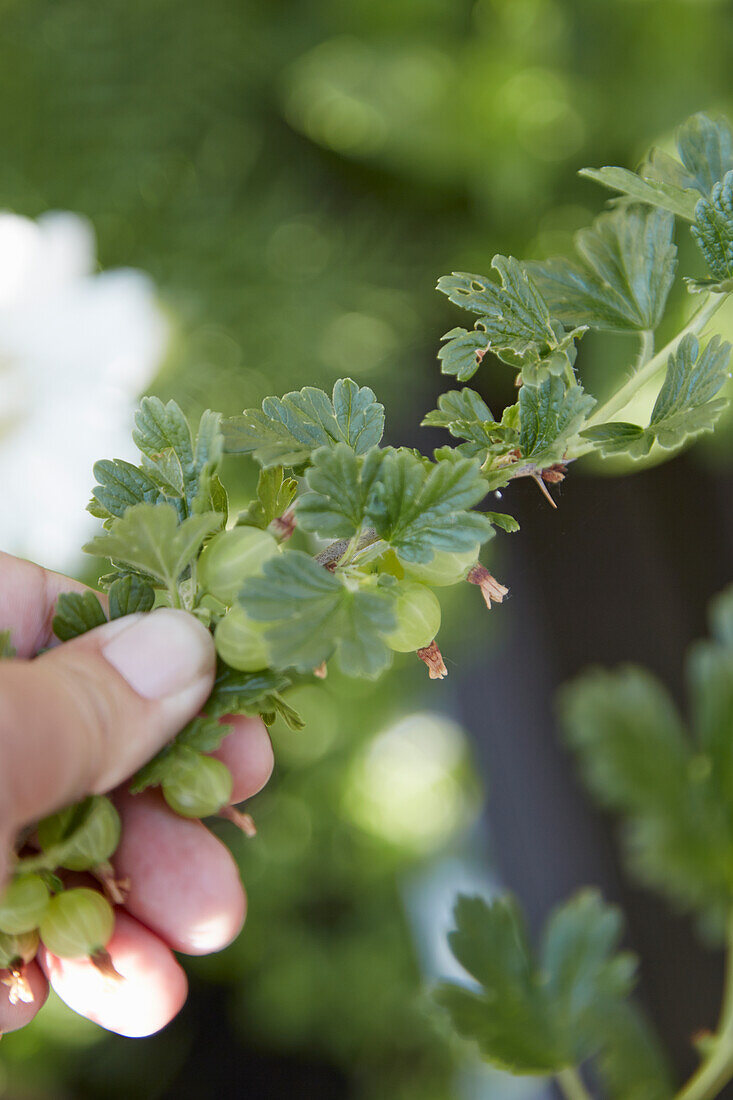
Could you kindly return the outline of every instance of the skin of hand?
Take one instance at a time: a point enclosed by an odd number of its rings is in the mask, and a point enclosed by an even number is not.
[[[196,715],[212,689],[216,656],[210,633],[187,612],[165,609],[117,620],[62,645],[55,644],[51,627],[57,597],[63,592],[85,590],[83,585],[30,563],[0,553],[0,629],[10,629],[19,659],[0,661],[0,889],[6,880],[17,830],[89,794],[113,791],[123,824],[122,841],[112,861],[118,878],[130,878],[130,891],[124,907],[116,909],[116,927],[107,949],[122,980],[109,980],[86,960],[61,960],[42,948],[27,974],[36,999],[11,1006],[6,986],[0,983],[0,1034],[25,1026],[42,1006],[50,985],[78,1013],[123,1036],[146,1036],[165,1026],[183,1006],[187,991],[186,977],[172,951],[198,955],[220,950],[236,937],[244,921],[247,901],[230,851],[200,822],[174,815],[156,790],[133,796],[115,789]],[[259,719],[229,718],[232,729],[215,755],[229,766],[233,776],[233,802],[241,802],[262,788],[272,772],[273,754],[267,731]]]

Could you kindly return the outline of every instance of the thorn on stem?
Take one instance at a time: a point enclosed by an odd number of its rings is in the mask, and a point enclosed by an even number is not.
[[[541,475],[537,473],[533,473],[530,475],[536,483],[547,500],[554,509],[557,509],[557,505],[550,493]]]

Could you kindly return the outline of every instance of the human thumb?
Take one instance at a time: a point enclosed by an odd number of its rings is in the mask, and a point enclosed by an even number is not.
[[[0,839],[9,840],[15,830],[90,793],[101,793],[117,785],[153,756],[201,707],[211,690],[215,673],[215,652],[211,635],[194,617],[180,610],[160,609],[148,614],[137,614],[118,619],[30,660],[0,661]]]

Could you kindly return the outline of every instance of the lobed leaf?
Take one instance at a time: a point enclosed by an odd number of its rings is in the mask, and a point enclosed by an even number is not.
[[[603,1027],[604,1041],[595,1067],[609,1100],[671,1100],[675,1092],[669,1065],[664,1051],[654,1031],[637,1006],[631,1003],[624,1003],[607,1012]]]
[[[436,1000],[446,1010],[459,1034],[478,1043],[483,1057],[498,1068],[521,1074],[543,1074],[556,1072],[567,1064],[544,992],[535,976],[524,924],[517,902],[508,896],[487,904],[482,898],[459,896],[454,911],[456,928],[448,937],[451,949],[457,960],[482,987],[476,992],[445,982],[436,992]]]
[[[298,524],[302,530],[315,533],[324,538],[350,537],[362,528],[369,513],[368,503],[380,473],[380,469],[388,452],[375,447],[363,457],[358,456],[347,444],[338,444],[331,448],[321,448],[313,454],[311,466],[305,478],[309,490],[298,499],[295,510]]]
[[[106,520],[123,516],[127,508],[139,503],[158,503],[162,495],[159,486],[148,473],[123,460],[99,460],[92,468],[98,483],[92,491],[92,500],[87,509],[95,516]]]
[[[158,397],[144,397],[135,418],[134,442],[143,454],[143,470],[166,497],[180,497],[184,503],[184,514],[209,511],[215,499],[222,500],[217,486],[211,486],[223,454],[223,440],[219,414],[207,410],[202,414],[195,443],[185,416],[176,402],[171,400],[164,404]]]
[[[126,574],[119,577],[111,584],[108,595],[110,616],[111,620],[127,615],[151,610],[155,601],[155,593],[152,586],[135,574]]]
[[[111,558],[143,573],[172,591],[184,571],[197,555],[205,539],[220,527],[221,517],[216,513],[205,513],[192,516],[180,523],[177,511],[171,503],[156,504],[139,504],[127,509],[122,518],[115,520],[109,530],[97,536],[84,546],[85,552]]]
[[[730,893],[731,837],[728,824],[728,805],[720,801],[711,756],[699,753],[687,735],[669,698],[652,677],[637,668],[623,668],[616,673],[591,671],[560,693],[561,716],[568,741],[576,752],[584,779],[599,801],[624,815],[626,849],[633,869],[643,880],[663,890],[679,902],[716,913]]]
[[[293,667],[301,672],[311,671],[335,654],[341,668],[348,675],[374,678],[391,663],[391,652],[383,641],[383,635],[393,628],[395,622],[391,599],[387,593],[368,582],[358,587],[342,575],[330,572],[302,551],[286,551],[265,563],[262,575],[246,579],[239,600],[252,618],[273,624],[266,634],[273,667],[283,669]]]
[[[661,209],[689,221],[694,219],[695,207],[700,196],[697,190],[679,186],[663,179],[656,179],[646,174],[644,168],[641,175],[620,167],[605,166],[598,169],[587,168],[580,170],[579,175],[590,179],[611,190],[618,191],[633,202],[641,202]]]
[[[519,1074],[552,1073],[585,1060],[604,1045],[607,1018],[621,1009],[633,983],[635,961],[628,953],[618,953],[622,919],[616,908],[605,906],[597,892],[585,890],[569,900],[549,917],[538,962],[533,958],[518,905],[510,896],[488,904],[479,898],[459,897],[455,910],[456,930],[449,935],[449,942],[456,959],[480,986],[478,991],[444,983],[437,992],[437,1000],[448,1011],[459,1034],[478,1043],[484,1058],[496,1066]]]
[[[249,453],[264,467],[279,466],[297,467],[308,461],[313,451],[321,447],[344,443],[357,454],[363,454],[381,441],[384,425],[384,407],[376,401],[375,393],[367,387],[360,387],[349,378],[336,381],[331,399],[323,390],[309,387],[285,395],[281,398],[269,397],[264,400],[261,410],[246,410],[242,415],[224,421],[225,450],[229,453]]]
[[[695,219],[691,231],[707,263],[714,280],[724,282],[733,277],[733,169],[725,175],[722,181],[715,183],[709,197],[700,199],[695,210]]]
[[[52,625],[53,632],[60,641],[64,642],[79,636],[107,622],[107,617],[96,594],[90,591],[81,593],[64,593],[59,596]]]
[[[439,353],[442,372],[456,375],[459,380],[467,380],[474,374],[487,351],[492,350],[502,361],[529,371],[535,380],[547,373],[563,373],[574,359],[574,341],[585,329],[578,329],[568,334],[551,318],[547,304],[530,274],[529,267],[513,258],[496,255],[491,266],[499,272],[501,284],[488,277],[462,272],[455,272],[438,280],[437,289],[446,294],[451,301],[465,309],[480,314],[472,332],[462,328],[453,329],[442,338],[447,341]]]
[[[680,128],[677,135],[678,161],[654,149],[638,174],[619,167],[606,167],[599,169],[583,169],[579,174],[622,194],[633,201],[640,201],[667,211],[688,221],[694,221],[696,205],[701,195],[707,197],[716,182],[720,181],[733,166],[733,134],[727,119],[721,118],[713,119],[701,113],[692,116]]]
[[[373,481],[364,521],[407,562],[426,562],[431,560],[436,550],[455,552],[469,549],[491,537],[492,530],[490,522],[484,515],[470,510],[482,500],[488,488],[475,460],[460,458],[425,464],[407,451],[388,451],[383,455],[378,478]]]
[[[669,212],[637,205],[621,207],[598,217],[590,228],[581,230],[576,236],[576,247],[580,257],[579,262],[557,259],[529,264],[531,270],[554,315],[565,325],[587,325],[598,330],[616,332],[655,330],[661,320],[676,271],[676,248],[672,241],[674,218]]]
[[[575,383],[568,385],[556,376],[548,376],[538,387],[526,384],[519,391],[519,447],[523,461],[529,461],[538,468],[545,468],[563,459],[569,442],[580,430],[595,404],[595,399],[584,392],[581,386]]]
[[[678,448],[689,439],[712,429],[726,404],[726,399],[714,399],[728,376],[731,346],[715,336],[700,353],[698,340],[688,333],[669,357],[666,375],[646,428],[624,422],[612,422],[583,430],[580,435],[592,441],[603,456],[624,453],[635,459],[647,456],[655,443],[667,450]]]
[[[540,966],[546,977],[546,989],[563,1034],[564,1045],[572,1052],[577,1063],[594,1054],[603,1041],[606,1018],[616,1005],[627,997],[634,983],[636,959],[628,953],[618,953],[623,923],[620,910],[605,904],[597,891],[588,889],[580,892],[552,913],[546,926],[540,957]]]
[[[257,490],[257,499],[251,502],[246,511],[238,516],[237,525],[247,525],[265,529],[276,519],[282,516],[292,504],[297,491],[297,481],[293,478],[285,477],[282,465],[260,469]]]

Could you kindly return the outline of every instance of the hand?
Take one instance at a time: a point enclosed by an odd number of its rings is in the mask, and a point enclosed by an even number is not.
[[[56,600],[62,591],[83,591],[83,585],[24,561],[0,554],[0,629],[10,629],[20,660],[0,662],[0,887],[7,875],[16,830],[90,793],[104,793],[118,786],[195,716],[211,691],[216,655],[210,634],[191,615],[167,609],[120,619],[29,660],[54,641],[51,628]],[[11,1006],[5,985],[0,985],[0,1034],[24,1026],[42,1006],[50,984],[72,1009],[111,1030],[127,1036],[150,1035],[172,1020],[185,1001],[188,984],[172,950],[197,955],[222,949],[240,932],[247,904],[236,867],[226,847],[198,821],[181,818],[169,810],[158,792],[149,791],[134,797],[119,790],[114,797],[123,822],[122,840],[113,861],[117,876],[131,880],[125,907],[116,910],[116,929],[107,950],[123,981],[109,981],[88,960],[59,960],[43,948],[27,970],[35,1002]],[[230,718],[233,729],[216,754],[233,772],[233,802],[252,796],[268,781],[274,760],[266,729],[259,719]]]

